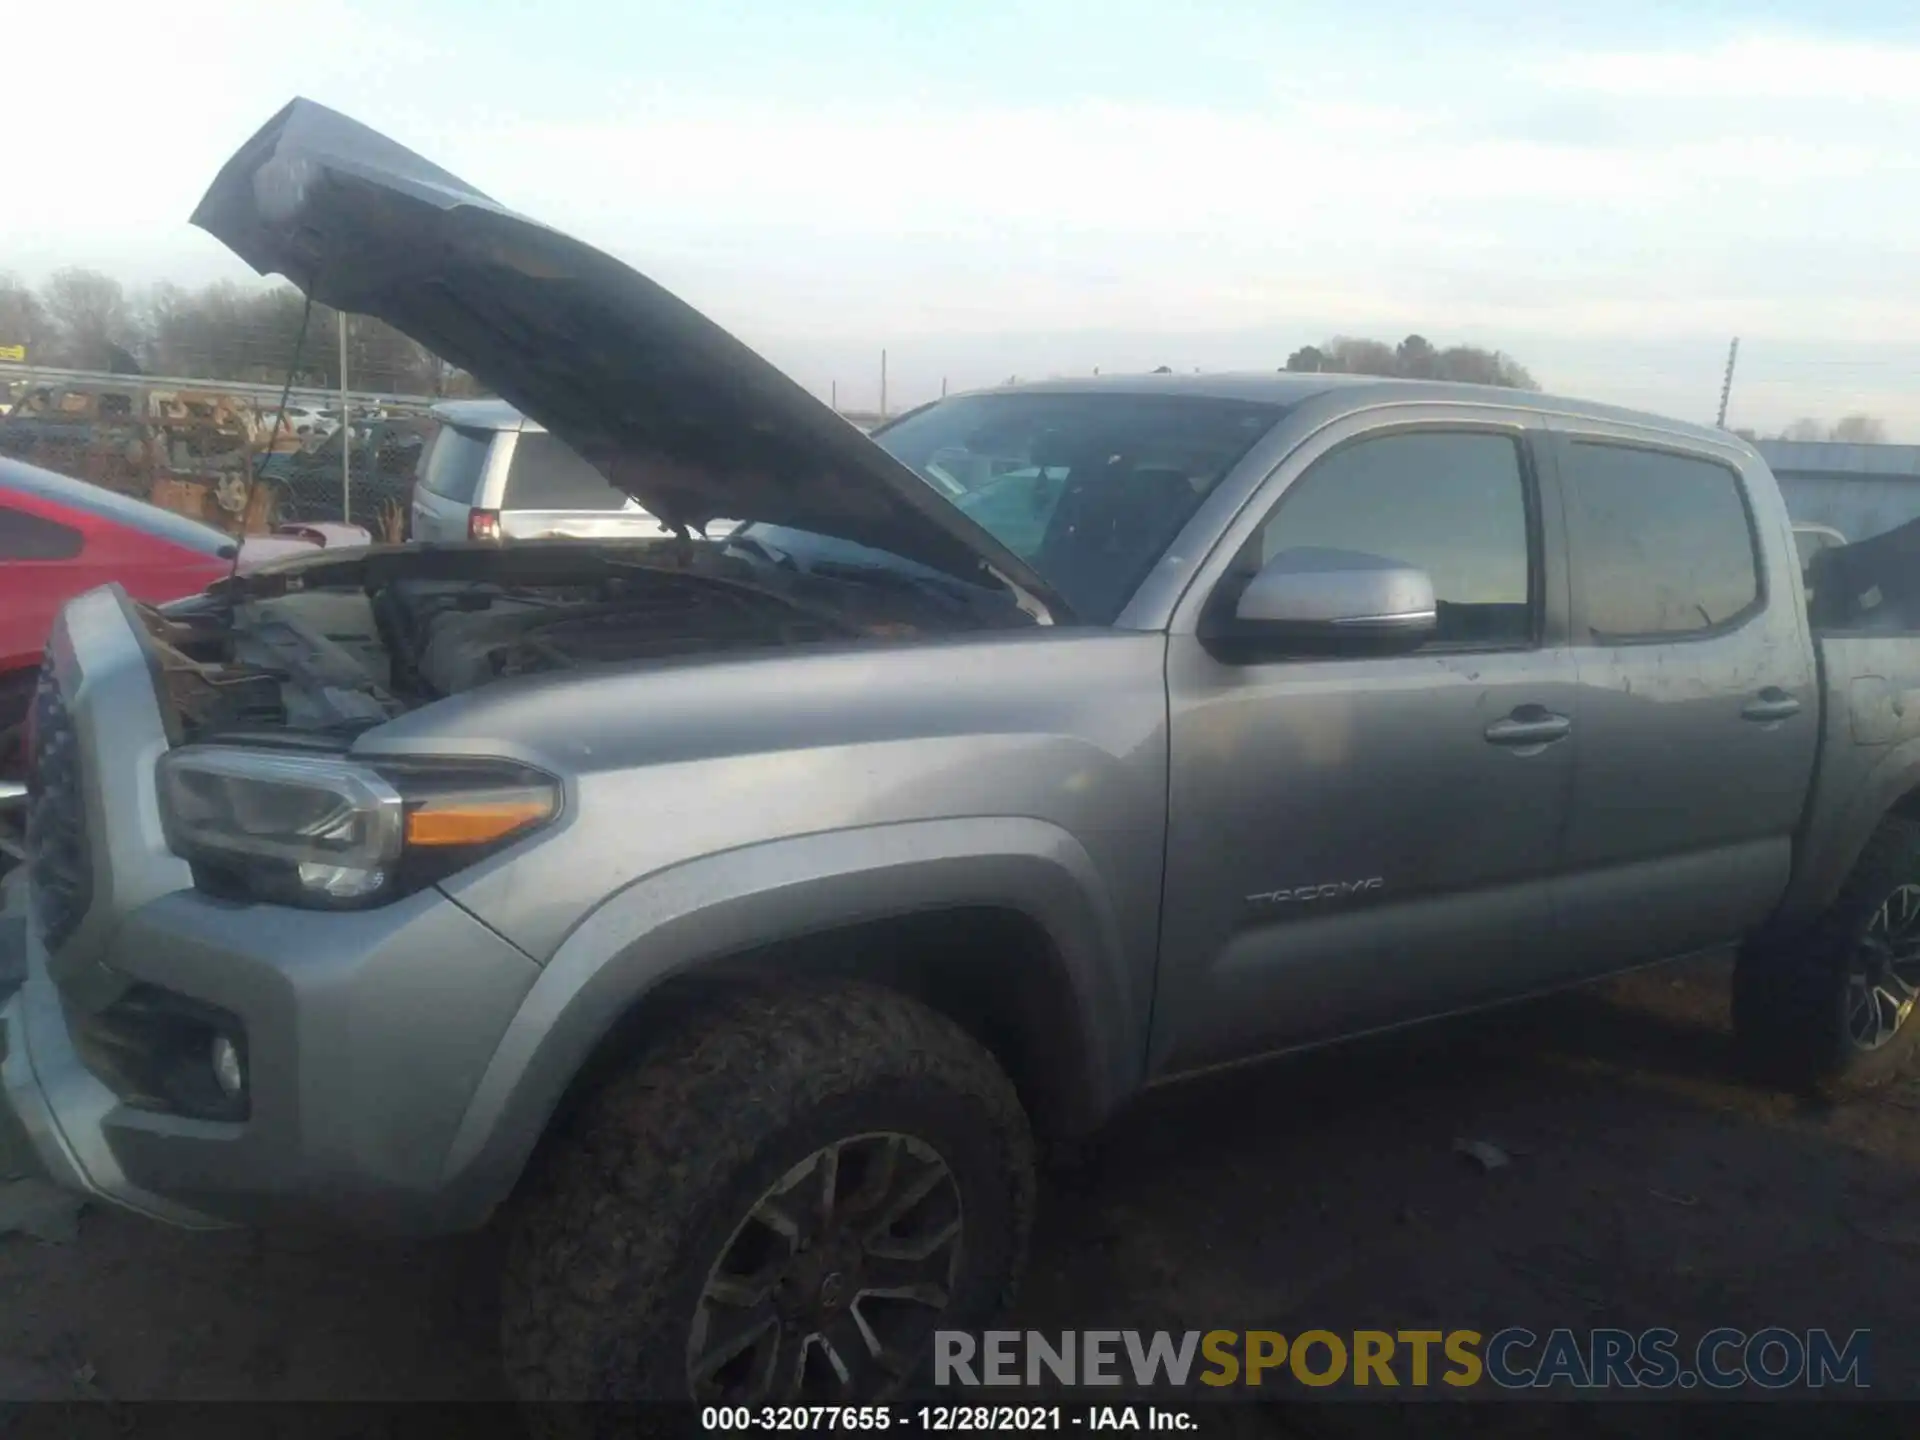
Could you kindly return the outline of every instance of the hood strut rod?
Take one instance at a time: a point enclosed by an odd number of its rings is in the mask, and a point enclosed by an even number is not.
[[[297,331],[272,429],[264,452],[251,463],[240,515],[240,536],[236,543],[228,578],[230,592],[233,579],[237,576],[255,489],[286,423],[286,408],[290,399],[290,391],[296,377],[313,307],[312,288],[305,287],[305,296],[300,323]]]

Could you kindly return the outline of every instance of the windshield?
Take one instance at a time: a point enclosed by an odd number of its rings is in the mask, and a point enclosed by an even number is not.
[[[1284,411],[1278,406],[1215,398],[1121,393],[1081,394],[1040,392],[963,396],[914,412],[872,438],[1036,570],[1084,621],[1110,624],[1208,493]]]

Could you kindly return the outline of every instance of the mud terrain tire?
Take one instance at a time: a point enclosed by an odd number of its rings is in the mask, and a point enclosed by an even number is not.
[[[867,1300],[863,1327],[882,1309],[907,1338],[862,1374],[861,1393],[843,1393],[839,1404],[894,1394],[924,1365],[933,1327],[979,1330],[1011,1299],[1024,1261],[1034,1201],[1034,1151],[1026,1116],[1007,1077],[986,1050],[945,1018],[899,994],[861,984],[731,994],[593,1097],[545,1151],[509,1215],[502,1316],[503,1350],[510,1386],[523,1401],[719,1400],[716,1378],[694,1383],[704,1337],[729,1327],[761,1325],[760,1310],[721,1314],[713,1297],[740,1272],[740,1248],[758,1244],[753,1275],[794,1268],[774,1293],[786,1307],[749,1355],[772,1347],[782,1371],[813,1344],[810,1375],[818,1381],[825,1356],[791,1306],[821,1305],[844,1345],[850,1302],[827,1295],[834,1286],[878,1285],[880,1261],[866,1254],[876,1220],[943,1164],[947,1177],[920,1206],[949,1205],[951,1215],[896,1222],[929,1234],[958,1230],[933,1292],[948,1298],[922,1320],[907,1302]],[[819,1220],[812,1241],[788,1236],[789,1212],[832,1213],[814,1178],[838,1167],[850,1221]],[[882,1173],[898,1194],[875,1200]],[[761,1223],[763,1213],[781,1219],[777,1233]]]

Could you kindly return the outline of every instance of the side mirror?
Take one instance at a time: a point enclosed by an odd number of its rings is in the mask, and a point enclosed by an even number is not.
[[[1229,615],[1218,618],[1209,638],[1259,654],[1370,655],[1401,653],[1418,648],[1434,636],[1438,610],[1431,580],[1424,571],[1387,558],[1351,551],[1301,548],[1278,552],[1241,590]]]

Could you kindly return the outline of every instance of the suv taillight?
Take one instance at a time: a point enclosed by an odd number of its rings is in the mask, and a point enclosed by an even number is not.
[[[468,538],[473,541],[497,542],[502,538],[499,512],[495,510],[472,509],[469,516]]]

